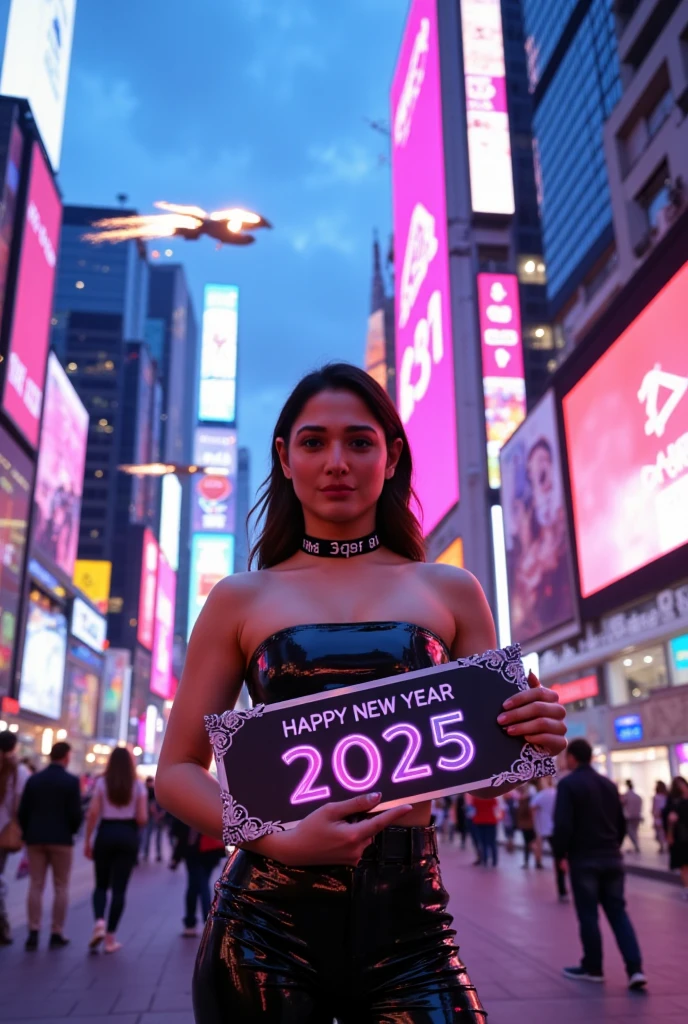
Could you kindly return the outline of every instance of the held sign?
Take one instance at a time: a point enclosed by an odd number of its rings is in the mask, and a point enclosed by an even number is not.
[[[505,700],[528,685],[517,645],[439,666],[303,698],[205,717],[222,789],[224,841],[229,845],[247,842],[294,825],[325,802],[345,800],[354,795],[374,791],[383,793],[377,810],[470,790],[520,783],[555,773],[553,758],[519,738],[508,736],[496,721]]]

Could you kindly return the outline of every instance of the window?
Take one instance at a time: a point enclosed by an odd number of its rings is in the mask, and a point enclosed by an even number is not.
[[[629,652],[607,664],[606,668],[609,703],[614,706],[648,698],[653,690],[668,687],[669,679],[665,654],[663,646],[658,645]]]
[[[532,255],[519,255],[517,261],[517,272],[520,283],[529,284],[542,285],[546,283],[547,279],[546,266],[543,257],[537,254]]]
[[[660,225],[659,220],[660,212],[671,202],[670,193],[671,184],[666,162],[664,162],[635,199],[646,214],[648,226],[658,228]]]

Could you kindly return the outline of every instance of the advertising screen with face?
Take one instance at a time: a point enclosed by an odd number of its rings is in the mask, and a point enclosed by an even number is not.
[[[565,509],[554,396],[551,390],[532,411],[518,431],[503,447],[501,453],[502,496],[512,639],[524,645],[573,621],[576,613],[571,553]]]
[[[54,719],[59,719],[61,715],[67,644],[67,619],[58,609],[46,607],[32,599],[29,603],[19,695],[19,702],[22,709]]]
[[[54,183],[38,144],[34,143],[33,147],[24,226],[16,288],[3,397],[4,410],[32,446],[37,447],[49,338],[57,251],[59,242],[62,208]]]
[[[415,463],[415,488],[422,506],[424,534],[428,534],[459,500],[459,491],[453,349],[448,257],[444,153],[436,0],[413,0],[391,91],[393,205],[395,244],[397,402]]]
[[[192,538],[188,617],[188,631],[189,635],[211,590],[222,579],[234,571],[234,535],[228,535],[195,533]]]
[[[17,629],[17,616],[21,589],[33,473],[33,466],[30,460],[4,430],[0,427],[0,695],[8,692],[10,687],[13,654]]]
[[[143,534],[141,577],[140,584],[138,621],[137,628],[137,638],[140,644],[149,650],[153,647],[155,627],[156,595],[159,549],[158,542],[150,530],[146,529]]]
[[[174,695],[172,664],[176,590],[176,574],[167,561],[162,552],[159,557],[158,566],[154,643],[153,645],[150,684],[150,691],[164,699],[171,699]]]
[[[36,514],[34,529],[34,548],[58,566],[72,579],[78,544],[84,471],[89,420],[89,415],[55,355],[49,355],[35,494]]]
[[[688,292],[688,263],[681,268],[563,400],[563,405],[582,596],[588,597],[688,542],[688,362],[686,332],[686,296]]]

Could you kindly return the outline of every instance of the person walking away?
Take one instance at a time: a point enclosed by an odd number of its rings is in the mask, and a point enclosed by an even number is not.
[[[457,795],[454,805],[455,827],[455,836],[459,835],[461,850],[465,849],[466,839],[468,831],[468,824],[466,812],[466,801],[465,794],[461,793]]]
[[[225,855],[225,847],[223,841],[200,833],[181,822],[175,822],[175,835],[180,855],[184,861],[187,871],[187,887],[185,895],[185,911],[183,937],[194,937],[198,935],[196,927],[197,921],[196,910],[199,903],[201,911],[201,924],[204,925],[210,912],[211,901],[210,880],[213,870]]]
[[[528,868],[531,851],[536,853],[536,868],[541,869],[542,865],[535,850],[535,842],[536,834],[534,826],[534,817],[530,802],[534,789],[526,784],[517,791],[516,824],[517,829],[521,831],[524,844],[524,859],[523,868]]]
[[[554,830],[554,811],[557,794],[553,779],[549,776],[540,780],[540,786],[537,792],[531,796],[531,806],[534,818],[534,826],[538,843],[537,858],[541,864],[544,845],[546,843],[552,853],[552,842]],[[566,886],[566,874],[557,858],[553,856],[558,897],[561,902],[569,901]]]
[[[658,851],[661,854],[665,853],[667,843],[663,817],[668,798],[669,790],[664,781],[658,780],[656,784],[655,792],[652,802],[652,813],[655,836],[659,848]]]
[[[503,825],[504,834],[506,842],[506,849],[509,854],[513,853],[515,848],[514,843],[514,838],[516,831],[516,814],[518,802],[513,792],[509,792],[503,798],[503,810],[504,812]]]
[[[6,730],[0,733],[0,945],[8,945],[13,942],[6,907],[6,885],[4,879],[4,873],[8,857],[22,848],[21,830],[17,818],[19,803],[26,783],[31,774],[26,766],[16,761],[15,750],[17,743],[17,734]]]
[[[148,804],[148,818],[146,826],[143,832],[144,841],[143,846],[143,856],[146,861],[149,860],[151,839],[155,833],[155,846],[157,863],[162,861],[162,842],[163,838],[165,813],[158,802],[155,796],[154,781],[153,777],[147,777],[145,782]]]
[[[26,951],[36,951],[38,944],[42,913],[42,900],[48,868],[52,871],[54,892],[50,945],[51,949],[65,947],[69,941],[63,934],[68,904],[69,881],[72,867],[74,838],[83,822],[79,779],[67,771],[70,759],[71,747],[67,742],[58,742],[52,747],[49,766],[29,778],[26,782],[19,806],[18,817],[27,849],[29,865],[28,918],[29,932],[25,947]]]
[[[642,820],[642,798],[635,792],[632,780],[626,780],[627,791],[622,798],[624,813],[626,819],[627,833],[636,853],[640,852],[638,833],[639,827]]]
[[[495,868],[498,862],[497,835],[497,824],[500,819],[500,811],[498,797],[484,798],[472,795],[470,799],[474,809],[473,823],[479,855],[477,863],[487,866],[489,859]]]
[[[600,775],[591,767],[592,748],[584,738],[577,738],[570,742],[565,757],[570,773],[559,782],[555,807],[553,844],[555,858],[568,861],[570,880],[579,924],[583,955],[580,966],[563,968],[565,977],[593,982],[603,982],[603,950],[598,918],[598,905],[602,906],[615,937],[626,967],[629,989],[641,989],[648,983],[642,969],[642,957],[634,928],[627,912],[624,894],[625,879],[621,846],[626,833],[626,822],[620,796],[614,783]]]
[[[105,953],[113,953],[122,947],[116,938],[116,931],[125,905],[126,889],[138,855],[139,829],[145,827],[148,819],[148,798],[145,785],[137,779],[133,758],[126,747],[116,747],[111,753],[104,775],[96,781],[87,818],[84,853],[95,862],[95,888],[93,893],[94,929],[89,945],[90,951],[95,952],[103,941]],[[111,894],[107,925],[105,918],[108,890]],[[95,842],[91,838],[97,827]]]
[[[683,898],[688,900],[688,782],[681,776],[677,776],[673,781],[663,815],[670,854],[670,869],[680,871]]]

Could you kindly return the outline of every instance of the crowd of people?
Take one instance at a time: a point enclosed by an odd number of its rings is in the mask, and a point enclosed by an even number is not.
[[[223,842],[197,833],[165,812],[156,799],[153,778],[138,780],[132,754],[123,746],[113,749],[103,774],[96,778],[87,773],[79,778],[69,771],[71,749],[67,742],[58,742],[52,748],[47,767],[40,771],[16,759],[17,734],[6,731],[0,733],[0,945],[11,945],[13,937],[6,905],[7,882],[5,870],[10,854],[20,853],[16,879],[28,876],[26,952],[38,950],[43,912],[43,896],[48,875],[52,875],[53,891],[48,948],[58,949],[70,944],[65,929],[75,846],[83,838],[83,853],[94,865],[93,913],[94,926],[88,949],[113,954],[122,947],[116,933],[124,910],[129,882],[135,867],[154,853],[156,862],[162,862],[169,846],[169,867],[175,871],[182,862],[187,870],[182,936],[196,936],[199,910],[201,925],[209,914],[211,873],[225,854]]]

